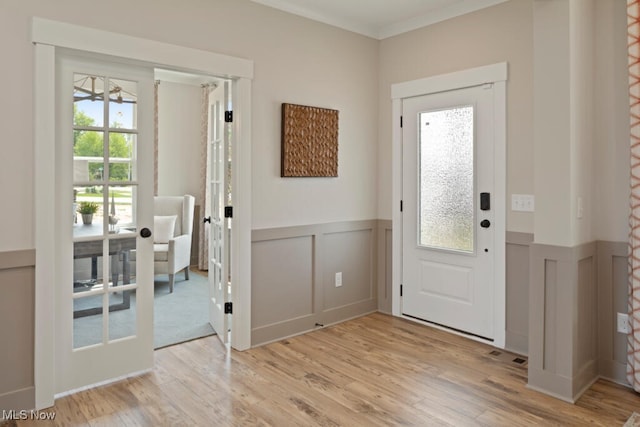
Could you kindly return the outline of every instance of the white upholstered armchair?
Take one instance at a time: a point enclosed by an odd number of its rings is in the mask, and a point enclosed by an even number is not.
[[[168,274],[170,292],[173,292],[175,278],[175,274],[184,269],[185,275],[185,280],[189,280],[189,268],[190,262],[194,212],[195,198],[189,194],[182,196],[155,196],[154,201],[154,274]]]

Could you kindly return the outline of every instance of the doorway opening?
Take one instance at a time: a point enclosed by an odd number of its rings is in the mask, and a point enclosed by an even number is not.
[[[231,179],[236,190],[234,221],[236,225],[230,257],[239,261],[231,264],[237,285],[234,289],[234,328],[231,335],[231,347],[242,351],[250,347],[250,296],[251,258],[250,243],[251,223],[250,219],[251,149],[251,80],[253,76],[253,62],[246,60],[88,28],[34,17],[31,30],[34,47],[34,133],[36,160],[35,192],[36,208],[36,241],[35,338],[36,346],[34,357],[35,407],[39,409],[53,405],[55,394],[68,391],[67,387],[56,384],[56,314],[55,289],[51,285],[51,275],[69,275],[70,265],[58,262],[60,243],[57,232],[60,221],[70,221],[70,210],[65,207],[72,196],[59,198],[59,173],[68,173],[67,181],[71,183],[70,168],[61,168],[56,155],[56,105],[57,101],[56,64],[58,56],[67,50],[81,53],[87,58],[108,59],[121,64],[135,65],[152,70],[159,67],[186,72],[228,76],[234,89],[235,116],[243,119],[232,123],[236,142],[243,142],[233,146],[238,167],[233,169]],[[127,357],[116,357],[113,362],[121,364],[121,376],[133,375],[149,368],[130,365]],[[102,380],[93,379],[86,371],[75,370],[73,387],[85,387]],[[151,235],[143,230],[152,226],[152,220],[145,220],[140,229],[139,237],[143,239]],[[151,350],[153,345],[150,339],[145,341]],[[111,376],[103,381],[117,379]]]
[[[210,250],[210,244],[215,241],[212,219],[212,194],[211,182],[221,164],[211,161],[215,142],[212,138],[217,133],[216,109],[231,110],[231,94],[217,106],[218,91],[229,85],[227,80],[210,76],[156,68],[155,72],[156,108],[156,160],[155,193],[158,201],[190,195],[194,196],[193,218],[190,236],[188,268],[174,275],[174,284],[170,287],[168,274],[156,274],[154,278],[155,297],[154,302],[154,348],[157,349],[198,338],[221,333],[214,329],[211,310],[216,308],[208,302],[214,297],[212,283],[216,273],[209,265],[210,254],[215,256],[216,250]],[[228,253],[224,260],[229,284],[229,258]],[[227,200],[224,206],[231,205],[231,200]],[[226,159],[232,164],[231,154]],[[230,218],[227,229],[230,234]]]

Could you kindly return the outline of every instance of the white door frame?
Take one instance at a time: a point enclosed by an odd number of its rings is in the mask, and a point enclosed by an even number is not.
[[[232,80],[235,144],[233,148],[236,167],[232,171],[232,184],[236,192],[234,196],[234,220],[237,224],[232,237],[231,266],[235,284],[232,295],[234,306],[231,346],[239,351],[251,348],[251,167],[251,81],[253,77],[253,61],[70,24],[34,17],[32,23],[32,41],[35,45],[34,58],[34,141],[35,173],[35,237],[36,255],[35,278],[35,342],[34,361],[35,407],[40,410],[54,405],[55,335],[55,295],[51,280],[57,268],[55,261],[56,219],[51,213],[51,206],[55,206],[56,161],[55,156],[55,65],[57,48],[73,49],[126,62],[197,74],[223,76]]]
[[[403,244],[402,237],[403,217],[400,209],[402,197],[402,129],[400,125],[403,99],[490,83],[494,83],[494,102],[493,100],[495,135],[494,157],[495,171],[495,197],[492,201],[495,206],[495,236],[503,236],[502,241],[505,242],[506,226],[506,96],[507,62],[499,63],[396,84],[391,86],[392,100],[392,226],[394,230],[392,240],[392,312],[394,316],[402,317],[402,303],[400,288],[402,281],[402,264]],[[505,245],[496,244],[495,251],[494,329],[495,333],[493,345],[504,349],[506,333],[506,276]]]

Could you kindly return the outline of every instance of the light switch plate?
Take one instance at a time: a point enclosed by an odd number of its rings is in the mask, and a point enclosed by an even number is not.
[[[519,194],[512,194],[511,207],[512,211],[529,212],[533,212],[535,207],[535,200],[533,195]]]
[[[342,272],[336,272],[335,275],[335,287],[341,287],[342,285]]]

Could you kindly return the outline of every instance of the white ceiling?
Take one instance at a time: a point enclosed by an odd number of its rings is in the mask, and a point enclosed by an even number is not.
[[[261,4],[371,37],[378,39],[382,39],[396,35],[503,2],[509,0],[251,0]]]

